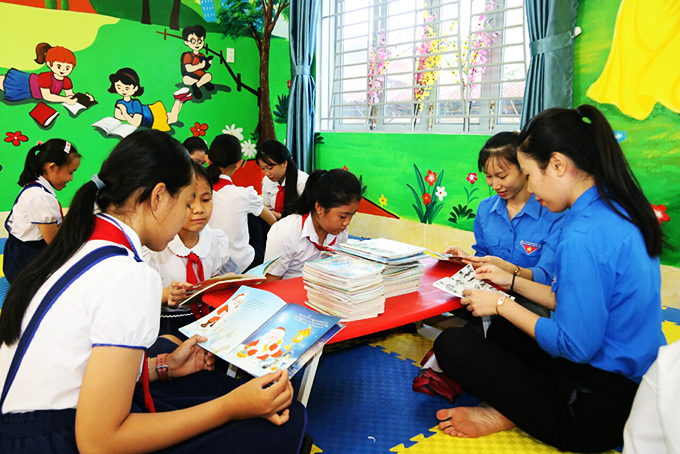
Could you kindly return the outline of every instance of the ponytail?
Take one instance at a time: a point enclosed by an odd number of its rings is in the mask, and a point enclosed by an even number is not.
[[[285,191],[284,202],[284,212],[288,205],[297,199],[299,195],[297,190],[298,174],[298,168],[289,151],[283,143],[275,140],[269,140],[264,142],[258,147],[255,159],[258,162],[262,162],[270,166],[283,164],[285,162],[287,163],[286,168],[285,181],[287,190]]]
[[[19,178],[18,185],[23,187],[34,181],[44,173],[46,164],[54,163],[59,167],[69,164],[73,158],[78,158],[82,157],[71,143],[61,139],[51,139],[46,142],[32,147],[27,154],[25,162],[24,168]]]
[[[35,50],[36,54],[36,58],[34,61],[39,64],[44,64],[47,60],[47,53],[52,47],[50,44],[43,42],[37,45]]]
[[[583,105],[575,109],[566,109],[554,108],[543,111],[530,120],[523,132],[524,139],[519,150],[538,163],[540,169],[545,169],[554,151],[558,151],[571,159],[577,168],[593,176],[599,194],[608,206],[620,216],[638,227],[644,238],[648,254],[652,257],[660,256],[664,243],[663,234],[655,214],[644,194],[623,153],[606,118],[597,108],[589,105]],[[614,203],[621,205],[625,212],[621,211]]]
[[[242,151],[240,142],[235,136],[228,134],[221,134],[216,137],[211,144],[207,154],[210,161],[207,171],[212,185],[218,182],[223,169],[239,162],[242,158]]]
[[[354,174],[348,171],[341,169],[333,169],[329,171],[321,170],[317,170],[311,173],[306,183],[305,188],[301,196],[289,205],[284,211],[283,216],[290,214],[296,214],[303,215],[312,211],[317,203],[325,210],[358,202],[361,200],[361,184]]]
[[[152,129],[134,132],[119,143],[104,162],[97,177],[104,185],[100,190],[94,181],[86,182],[74,195],[70,208],[54,238],[37,258],[16,277],[7,294],[0,316],[0,344],[12,345],[20,338],[21,324],[27,308],[36,293],[49,277],[65,263],[90,237],[95,221],[94,211],[95,203],[103,213],[109,210],[122,210],[148,202],[155,187],[160,183],[165,183],[168,193],[174,197],[193,180],[192,162],[183,146],[167,134]]]

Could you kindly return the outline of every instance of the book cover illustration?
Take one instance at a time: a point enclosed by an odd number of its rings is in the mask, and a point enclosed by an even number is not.
[[[294,375],[317,350],[343,327],[339,322],[340,318],[325,315],[297,304],[289,304],[270,292],[253,288],[241,286],[232,297],[210,314],[180,329],[182,333],[188,336],[199,334],[209,339],[200,346],[254,376],[261,376],[274,371],[288,368],[290,376]]]
[[[41,101],[29,112],[30,116],[43,127],[47,127],[56,119],[59,114],[55,109],[45,103]]]

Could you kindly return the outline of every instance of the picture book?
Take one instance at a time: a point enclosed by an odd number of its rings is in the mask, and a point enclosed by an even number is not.
[[[502,294],[506,294],[486,281],[476,279],[475,276],[476,273],[474,268],[470,263],[452,276],[443,278],[433,283],[434,286],[455,296],[462,298],[464,289],[475,289],[486,290]]]
[[[196,333],[209,339],[200,346],[226,361],[256,377],[281,369],[288,369],[291,378],[327,342],[344,327],[338,317],[325,315],[298,304],[288,304],[276,295],[263,290],[242,286],[223,304],[209,314],[181,328],[181,332],[190,337]]]
[[[41,101],[30,111],[29,115],[35,120],[43,127],[47,127],[56,119],[59,114],[55,109],[45,103]]]
[[[179,307],[199,300],[195,299],[203,294],[237,287],[243,285],[251,285],[258,284],[264,281],[267,272],[273,264],[280,256],[277,257],[249,270],[248,274],[240,274],[228,273],[205,280],[186,289],[185,293],[187,297],[179,303]]]
[[[92,126],[101,130],[108,135],[114,135],[122,138],[126,137],[137,129],[136,127],[127,123],[124,123],[117,119],[112,117],[106,117],[92,124]]]
[[[333,247],[338,251],[385,264],[402,264],[420,260],[428,256],[423,253],[428,249],[425,248],[383,238],[375,238],[356,242],[339,244]]]
[[[76,116],[79,112],[92,106],[98,104],[89,94],[81,93],[76,93],[72,96],[77,99],[77,103],[72,105],[67,103],[62,103],[63,106],[70,112],[72,116]]]
[[[425,253],[440,261],[451,261],[459,264],[466,265],[463,261],[464,257],[456,256],[452,254],[440,253],[430,250],[426,250]]]

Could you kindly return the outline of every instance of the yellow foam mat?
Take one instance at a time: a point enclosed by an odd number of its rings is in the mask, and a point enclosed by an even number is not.
[[[513,429],[475,439],[469,439],[452,437],[441,431],[437,426],[429,430],[435,434],[427,438],[422,435],[416,436],[410,440],[418,443],[408,448],[399,445],[389,450],[396,453],[420,454],[515,454],[519,453],[526,454],[546,454],[555,453],[570,454],[537,441],[519,429]],[[605,454],[617,454],[616,451],[609,451]]]

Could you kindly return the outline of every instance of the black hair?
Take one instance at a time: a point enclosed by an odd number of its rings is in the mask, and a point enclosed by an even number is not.
[[[205,181],[208,185],[212,193],[213,190],[213,183],[211,180],[207,170],[204,166],[197,162],[192,160],[192,167],[194,171],[195,176],[197,180],[201,179]]]
[[[491,159],[505,161],[519,168],[519,163],[517,157],[517,149],[521,142],[521,135],[517,132],[510,132],[504,131],[496,134],[488,139],[480,151],[478,159],[478,168],[480,172],[484,172],[486,163]]]
[[[541,170],[546,168],[554,152],[558,151],[568,157],[578,169],[593,176],[598,192],[602,198],[618,215],[636,225],[640,230],[644,238],[648,254],[652,257],[660,256],[664,242],[663,234],[657,218],[649,202],[646,198],[622,151],[606,118],[598,109],[590,105],[582,105],[575,109],[552,108],[543,111],[530,120],[523,130],[523,141],[518,150],[536,162]],[[624,209],[625,214],[613,204],[614,200]]]
[[[211,144],[207,154],[210,160],[210,164],[207,170],[212,184],[218,183],[221,170],[239,162],[242,158],[242,151],[240,142],[235,136],[228,134],[221,134],[216,137]]]
[[[183,145],[191,155],[195,151],[202,151],[206,153],[208,152],[208,147],[206,141],[199,137],[188,137],[183,143]]]
[[[80,158],[81,156],[73,145],[62,139],[51,139],[43,143],[32,147],[28,152],[25,161],[24,168],[18,180],[18,185],[22,187],[34,181],[44,173],[46,164],[54,163],[59,167],[70,164],[72,158]]]
[[[185,27],[182,31],[182,37],[184,41],[187,41],[190,35],[193,34],[198,38],[206,38],[206,29],[202,25],[198,24],[197,25],[189,26]]]
[[[290,152],[284,144],[275,140],[268,140],[258,146],[255,158],[258,163],[262,162],[267,165],[273,166],[287,162],[285,178],[286,188],[284,199],[284,210],[291,203],[299,197],[297,190],[298,169],[296,164],[292,157]]]
[[[109,79],[111,84],[107,91],[111,93],[117,93],[115,86],[115,83],[120,81],[122,83],[126,85],[132,85],[138,87],[133,96],[136,97],[140,96],[144,93],[144,89],[140,83],[140,79],[136,71],[131,68],[120,68],[116,73],[109,75]]]
[[[193,181],[192,161],[183,146],[169,135],[155,130],[135,131],[119,143],[103,163],[97,176],[106,186],[99,190],[93,181],[86,182],[74,195],[70,208],[54,238],[37,258],[16,277],[7,294],[0,316],[0,344],[11,345],[19,339],[22,321],[29,303],[48,277],[63,265],[88,239],[93,229],[95,220],[94,209],[96,204],[103,213],[111,209],[124,209],[132,201],[135,205],[148,203],[155,187],[160,183],[164,183],[169,194],[173,197]]]
[[[361,200],[361,184],[355,175],[348,171],[343,169],[333,169],[328,171],[322,170],[317,170],[311,173],[306,183],[305,188],[301,196],[287,207],[283,214],[284,216],[288,214],[296,214],[303,215],[312,211],[317,203],[325,210],[354,203]]]

